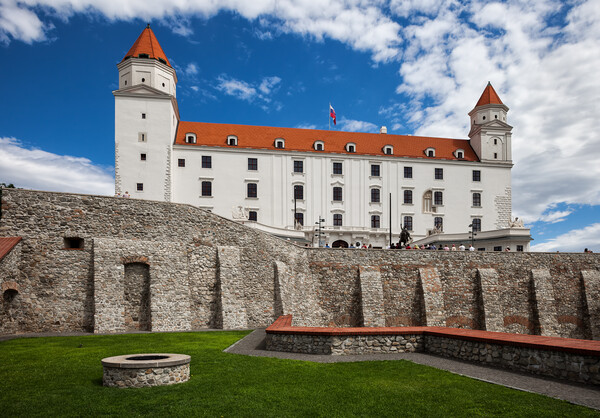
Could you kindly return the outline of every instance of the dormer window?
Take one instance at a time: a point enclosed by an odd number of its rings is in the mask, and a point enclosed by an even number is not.
[[[387,146],[383,147],[383,153],[386,155],[393,155],[393,146],[389,145],[385,145]]]
[[[227,145],[232,146],[237,146],[238,144],[238,140],[237,136],[233,135],[229,135],[227,138]]]
[[[196,142],[196,134],[192,133],[186,133],[185,138],[185,143],[191,144],[195,144]]]
[[[356,151],[356,144],[354,143],[347,143],[345,148],[347,152],[351,153],[355,153]]]
[[[431,158],[435,157],[435,148],[430,147],[425,150],[426,157],[431,157]]]
[[[457,149],[454,153],[454,154],[457,159],[464,159],[464,150],[462,149]]]
[[[145,54],[141,53],[143,54],[139,54],[138,57],[141,58],[149,58],[149,54]]]
[[[282,149],[286,148],[285,147],[285,143],[284,139],[276,139],[274,145],[275,143],[275,148]]]
[[[164,63],[162,64],[167,64],[166,60],[165,60],[162,58],[158,58],[159,62]]]
[[[323,151],[324,149],[324,142],[322,141],[315,141],[314,144],[314,149],[317,151]]]

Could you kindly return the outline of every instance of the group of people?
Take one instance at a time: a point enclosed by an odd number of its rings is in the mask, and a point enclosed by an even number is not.
[[[455,251],[475,251],[475,248],[471,245],[467,248],[462,242],[458,247],[454,244],[448,247],[448,244],[436,246],[435,244],[431,244],[423,245],[419,246],[418,244],[409,244],[403,245],[399,242],[398,244],[393,244],[387,248],[394,249],[417,250],[432,250]]]
[[[116,197],[130,198],[130,195],[128,191],[126,191],[126,192],[122,194],[120,193],[116,193],[115,196]]]

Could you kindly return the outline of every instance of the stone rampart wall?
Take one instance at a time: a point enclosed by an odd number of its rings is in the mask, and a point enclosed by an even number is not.
[[[12,262],[17,268],[12,274],[20,288],[18,309],[0,311],[0,332],[85,331],[121,331],[136,319],[125,319],[123,300],[126,296],[124,266],[129,263],[147,263],[150,280],[150,328],[154,330],[180,330],[223,327],[248,328],[268,325],[281,314],[293,314],[295,326],[416,326],[433,325],[580,338],[600,338],[600,311],[596,296],[600,290],[600,257],[595,254],[561,254],[419,251],[304,248],[188,205],[130,199],[20,190],[3,190],[3,215],[0,221],[0,236],[22,236],[22,240]],[[65,238],[83,238],[82,249],[65,249]]]

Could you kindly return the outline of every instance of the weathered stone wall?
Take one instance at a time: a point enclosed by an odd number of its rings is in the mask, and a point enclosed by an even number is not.
[[[123,307],[126,296],[125,265],[129,263],[148,264],[150,292],[150,330],[184,330],[211,327],[249,328],[270,325],[280,314],[293,314],[295,326],[358,326],[371,325],[402,326],[435,325],[581,338],[600,338],[600,311],[596,296],[600,290],[600,255],[593,254],[414,251],[304,248],[188,205],[130,199],[19,190],[4,190],[0,236],[22,236],[15,268],[8,268],[20,289],[18,310],[0,311],[0,332],[79,331],[122,331],[128,329]],[[65,237],[83,238],[83,248],[65,249]]]
[[[22,282],[20,272],[18,268],[21,255],[21,243],[19,242],[0,262],[0,319],[0,334],[5,334],[14,333],[21,329],[26,319],[22,308],[23,302],[20,283]]]

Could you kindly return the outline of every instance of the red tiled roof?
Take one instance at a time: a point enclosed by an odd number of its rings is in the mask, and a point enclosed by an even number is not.
[[[464,149],[464,161],[479,161],[468,140],[401,135],[333,131],[242,125],[193,122],[180,121],[174,144],[192,146],[210,146],[230,148],[266,149],[280,151],[274,145],[275,139],[281,138],[285,140],[285,150],[290,151],[387,156],[382,149],[387,145],[393,145],[393,153],[390,157],[428,158],[425,154],[425,150],[430,147],[435,148],[435,159],[458,160],[453,153],[458,149]],[[185,137],[187,133],[196,133],[197,140],[196,144],[185,144]],[[238,146],[227,146],[227,135],[235,135],[238,139]],[[347,143],[356,143],[356,153],[348,153],[345,148]],[[324,151],[315,151],[314,146],[315,141],[324,141]]]
[[[475,107],[490,104],[503,104],[498,95],[492,86],[489,81],[485,89]]]
[[[139,36],[133,45],[122,60],[123,61],[128,58],[133,57],[139,57],[140,54],[147,54],[150,59],[160,59],[164,60],[166,64],[170,66],[170,64],[167,58],[153,32],[148,25]]]
[[[0,237],[0,260],[2,260],[22,239],[22,237]]]

